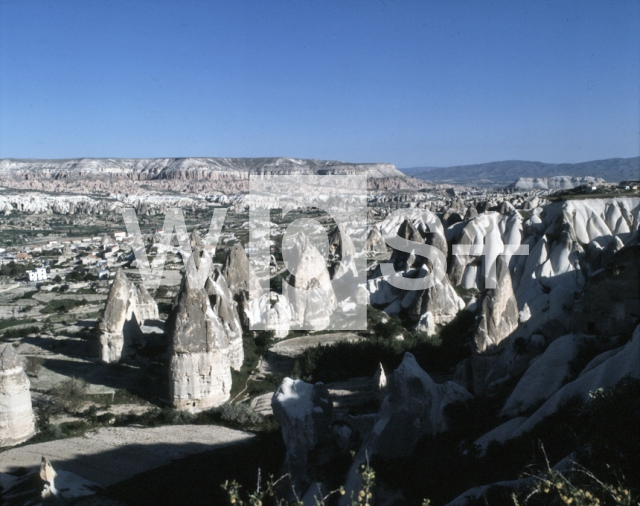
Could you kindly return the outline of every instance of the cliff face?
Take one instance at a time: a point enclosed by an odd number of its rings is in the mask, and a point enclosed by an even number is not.
[[[519,178],[509,187],[517,190],[524,191],[536,189],[547,190],[561,190],[574,188],[583,185],[604,183],[605,179],[587,176],[581,177],[558,176],[552,177],[530,178]]]
[[[236,191],[247,181],[250,175],[303,175],[307,174],[324,175],[345,175],[366,174],[369,178],[382,179],[408,179],[391,164],[359,164],[334,161],[308,160],[285,158],[180,158],[126,159],[110,158],[100,159],[84,158],[60,160],[8,159],[0,160],[0,180],[3,185],[34,189],[39,189],[42,181],[63,181],[67,186],[77,181],[93,189],[99,187],[106,182],[115,182],[120,180],[137,181],[170,181],[169,186],[180,186],[183,181],[202,181],[211,182],[220,189],[232,189]]]

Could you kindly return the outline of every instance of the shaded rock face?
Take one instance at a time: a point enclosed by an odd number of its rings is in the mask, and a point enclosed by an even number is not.
[[[386,253],[387,249],[386,244],[379,228],[375,224],[370,230],[366,240],[365,245],[366,250],[375,253]]]
[[[128,353],[128,345],[142,336],[140,328],[146,320],[159,320],[159,311],[156,303],[143,285],[135,285],[128,280],[124,271],[120,269],[117,273],[108,296],[107,301],[98,325],[100,349],[100,359],[106,363],[117,362]]]
[[[496,345],[509,336],[518,327],[518,308],[512,286],[511,278],[507,264],[503,257],[499,256],[496,260],[496,270],[497,288],[485,290],[480,303],[480,320],[474,338],[476,351],[482,352],[492,345]]]
[[[556,392],[537,410],[512,433],[503,435],[502,441],[517,437],[531,430],[544,419],[555,412],[570,399],[577,396],[586,401],[591,393],[600,388],[611,388],[627,377],[640,378],[640,330],[640,325],[633,332],[632,339],[622,347],[612,351],[605,352],[602,357],[596,357],[593,364],[588,364],[578,378],[566,384]]]
[[[32,408],[29,379],[23,369],[21,361],[11,345],[7,344],[0,347],[0,446],[11,446],[25,441],[35,434],[35,422]]]
[[[250,294],[253,296],[261,294],[261,290],[256,278],[250,275],[251,271],[249,260],[242,244],[236,243],[231,248],[222,268],[222,273],[232,294],[235,296],[243,292]]]
[[[595,275],[587,281],[582,298],[574,305],[571,321],[572,328],[576,331],[610,337],[617,335],[631,333],[640,320],[640,245],[626,246],[615,254],[605,269]]]
[[[563,386],[565,379],[570,374],[570,364],[577,356],[580,344],[591,338],[580,334],[569,334],[559,338],[550,344],[543,354],[534,360],[520,380],[507,400],[499,415],[513,417],[525,412],[538,403],[547,399]]]
[[[285,378],[273,396],[271,403],[275,419],[280,425],[287,450],[286,459],[288,470],[291,474],[296,487],[301,489],[308,481],[308,466],[309,452],[320,443],[330,436],[333,411],[333,405],[326,386],[322,383],[311,384],[289,378]]]
[[[170,384],[170,398],[175,408],[193,411],[203,410],[222,404],[229,399],[232,381],[231,372],[230,347],[226,328],[212,308],[206,291],[202,288],[193,288],[185,278],[175,306],[167,322],[167,328],[171,341]]]
[[[393,380],[389,389],[389,394],[385,399],[378,415],[369,442],[364,445],[369,451],[369,455],[375,454],[387,458],[392,458],[410,455],[420,439],[429,434],[436,434],[445,430],[447,426],[444,409],[449,403],[470,400],[472,396],[466,389],[451,381],[437,385],[419,365],[411,353],[405,353],[402,363],[393,373]]]

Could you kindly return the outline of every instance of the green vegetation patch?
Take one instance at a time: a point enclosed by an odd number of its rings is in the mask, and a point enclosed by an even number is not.
[[[2,330],[19,325],[21,325],[35,322],[37,320],[33,319],[25,319],[21,320],[11,319],[6,319],[8,320],[4,320],[0,321],[0,330]]]
[[[76,308],[90,303],[91,302],[86,300],[64,299],[55,299],[50,301],[47,305],[39,311],[44,314],[67,313]]]

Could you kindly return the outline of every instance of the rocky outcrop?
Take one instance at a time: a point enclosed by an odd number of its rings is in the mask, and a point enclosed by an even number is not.
[[[581,177],[561,176],[555,176],[551,177],[529,178],[519,178],[509,187],[517,191],[544,190],[559,190],[570,189],[584,185],[596,185],[605,183],[605,179],[588,176]]]
[[[12,446],[27,440],[35,434],[35,423],[31,400],[30,385],[29,379],[23,369],[22,362],[10,344],[4,344],[0,349],[0,446]]]
[[[496,288],[486,289],[479,304],[480,308],[480,317],[474,340],[476,351],[482,352],[498,344],[512,333],[518,327],[518,307],[513,291],[511,278],[507,264],[502,256],[498,256],[496,260]]]
[[[218,269],[215,269],[212,276],[207,279],[205,286],[205,290],[209,297],[211,304],[223,327],[226,333],[229,347],[229,359],[231,367],[236,370],[240,370],[243,363],[244,357],[242,333],[242,329],[237,309],[237,303],[234,299],[224,277]]]
[[[256,277],[251,275],[252,271],[250,266],[249,259],[241,243],[236,243],[231,248],[226,258],[221,271],[232,294],[235,296],[243,292],[249,294],[254,297],[261,293],[261,289]]]
[[[39,476],[44,483],[42,494],[42,498],[46,499],[47,498],[58,495],[58,492],[55,486],[55,479],[57,475],[53,467],[49,461],[45,456],[42,456],[41,466],[40,467]]]
[[[320,443],[330,436],[333,411],[333,405],[326,386],[322,383],[311,384],[289,378],[285,378],[272,397],[271,404],[276,421],[280,424],[286,447],[286,459],[288,470],[294,478],[294,482],[299,492],[308,482],[308,462],[309,452]]]
[[[631,340],[624,346],[615,350],[605,352],[602,357],[596,357],[593,364],[588,364],[578,378],[566,384],[552,395],[548,400],[529,417],[523,420],[519,418],[517,422],[505,424],[498,429],[494,430],[491,438],[501,442],[518,437],[530,431],[544,419],[553,414],[570,399],[577,398],[587,401],[591,393],[597,389],[614,387],[622,380],[628,377],[640,379],[640,330],[639,325],[634,332]],[[488,436],[483,441],[488,442]]]
[[[295,324],[304,329],[320,330],[329,326],[331,316],[338,305],[325,260],[313,243],[302,236],[292,252],[296,259],[294,271],[283,284],[283,294],[292,305]]]
[[[284,296],[272,291],[269,295],[264,295],[258,298],[246,302],[246,308],[245,313],[249,321],[254,322],[266,322],[266,327],[274,332],[274,338],[284,338],[289,334],[293,319],[294,311],[292,306]]]
[[[77,193],[83,195],[90,193],[121,194],[148,194],[152,192],[178,192],[198,195],[220,192],[227,194],[238,194],[249,191],[249,176],[288,175],[366,175],[371,189],[414,189],[429,186],[424,183],[405,176],[392,165],[380,163],[362,164],[335,161],[283,158],[169,158],[147,159],[94,159],[87,158],[62,160],[0,159],[0,186],[19,189],[38,190],[54,193]],[[151,210],[144,205],[136,209],[144,215]],[[109,199],[104,199],[99,206],[109,206]]]
[[[140,328],[146,320],[159,320],[159,313],[157,304],[143,285],[136,285],[128,280],[123,270],[119,269],[110,290],[104,310],[98,324],[100,349],[99,354],[101,360],[106,363],[118,362],[123,356],[127,356],[130,350],[130,345],[142,336]]]
[[[342,506],[350,504],[346,498],[358,489],[358,471],[361,465],[375,455],[386,459],[406,457],[412,454],[418,441],[427,435],[434,435],[447,430],[447,421],[444,413],[446,406],[452,403],[469,401],[473,397],[466,389],[451,381],[439,385],[420,367],[412,354],[407,352],[400,365],[393,373],[393,379],[387,388],[388,394],[385,398],[368,437],[360,448],[350,469],[345,487],[346,495],[339,503]]]
[[[363,447],[367,449],[370,456],[375,454],[387,458],[400,457],[410,455],[418,441],[427,434],[436,434],[445,430],[447,425],[444,409],[449,403],[470,400],[472,396],[466,389],[451,381],[439,385],[420,367],[412,354],[406,352],[401,365],[393,372],[393,380],[377,418],[369,440]]]
[[[581,343],[594,338],[578,334],[570,334],[559,338],[550,344],[542,355],[532,360],[531,364],[510,395],[500,413],[501,416],[513,417],[527,411],[537,404],[546,400],[563,386],[570,373],[570,365],[577,355]]]
[[[104,489],[102,487],[71,472],[63,470],[56,471],[46,456],[42,456],[40,467],[32,469],[24,474],[13,473],[9,474],[0,473],[0,483],[2,483],[2,506],[19,506],[45,504],[104,504],[99,500],[90,500],[86,503],[82,498],[94,495]],[[116,501],[109,500],[107,504],[123,504]]]
[[[170,398],[174,408],[193,411],[204,410],[221,404],[229,399],[232,381],[229,344],[227,330],[211,306],[209,298],[204,288],[192,287],[186,278],[184,280],[176,304],[167,322],[167,331],[171,340],[170,385]]]
[[[405,312],[415,323],[415,329],[431,334],[435,333],[435,324],[444,324],[450,322],[464,306],[464,302],[457,294],[447,274],[430,287],[422,290],[404,290],[393,286],[387,276],[382,276],[379,268],[367,284],[371,304],[382,307],[383,311],[392,316]],[[426,211],[419,213],[410,213],[408,218],[400,222],[397,216],[390,217],[381,224],[381,228],[387,234],[392,234],[395,229],[397,236],[412,243],[423,244],[440,251],[445,259],[448,251],[447,241],[442,226],[434,214]],[[394,249],[390,259],[396,272],[404,278],[417,278],[429,275],[433,272],[434,266],[431,259],[426,258],[407,248],[408,252]]]
[[[386,242],[385,242],[380,230],[375,224],[370,229],[366,240],[365,245],[366,250],[372,253],[377,254],[383,254],[387,252]]]

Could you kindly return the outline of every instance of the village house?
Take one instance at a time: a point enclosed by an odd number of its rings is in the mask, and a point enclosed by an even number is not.
[[[45,267],[39,267],[32,270],[26,272],[29,282],[44,281],[48,279],[47,271]]]
[[[96,255],[92,254],[89,254],[81,259],[82,264],[85,265],[92,265],[97,263],[99,259]]]

